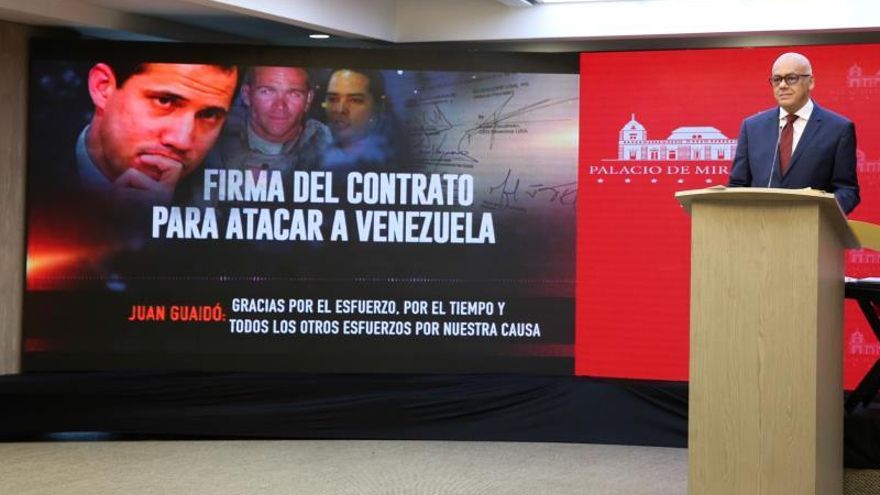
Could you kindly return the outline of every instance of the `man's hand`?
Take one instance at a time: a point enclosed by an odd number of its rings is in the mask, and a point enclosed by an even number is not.
[[[139,156],[143,166],[136,168],[130,168],[119,177],[113,184],[113,197],[122,201],[135,202],[149,204],[166,204],[171,201],[176,186],[181,176],[183,167],[182,163],[161,155],[147,154]]]

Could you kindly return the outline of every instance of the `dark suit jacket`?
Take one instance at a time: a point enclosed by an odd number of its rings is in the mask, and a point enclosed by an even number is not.
[[[748,118],[743,122],[729,179],[729,186],[777,187],[794,189],[809,187],[833,193],[845,213],[851,212],[860,201],[856,169],[856,138],[854,124],[846,118],[814,104],[814,109],[790,161],[788,170],[784,176],[780,175],[778,152],[776,148],[779,135],[779,108],[775,107]]]

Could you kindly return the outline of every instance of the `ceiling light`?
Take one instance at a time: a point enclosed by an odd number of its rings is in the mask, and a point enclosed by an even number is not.
[[[497,0],[501,3],[510,7],[531,7],[535,5],[535,0]]]
[[[330,35],[326,34],[316,33],[312,34],[308,36],[313,39],[326,39],[330,38]]]
[[[605,0],[535,0],[536,3],[541,4],[552,4],[573,3],[579,3],[598,2],[607,1]]]

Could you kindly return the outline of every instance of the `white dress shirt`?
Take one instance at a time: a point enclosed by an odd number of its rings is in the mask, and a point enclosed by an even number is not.
[[[800,139],[814,109],[814,104],[810,98],[806,104],[793,113],[799,117],[793,122],[793,127],[792,155],[797,148]],[[780,107],[779,110],[779,127],[780,129],[785,126],[786,122],[787,111]]]

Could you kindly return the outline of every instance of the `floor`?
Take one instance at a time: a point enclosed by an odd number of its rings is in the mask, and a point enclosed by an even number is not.
[[[686,494],[687,453],[685,449],[582,444],[475,442],[370,441],[117,441],[0,443],[0,494],[213,494],[325,494],[342,495],[385,494],[491,494],[556,495],[579,494],[614,495],[682,495]]]

